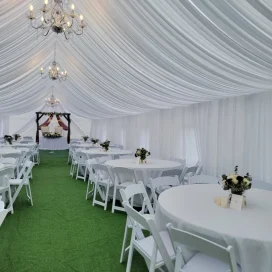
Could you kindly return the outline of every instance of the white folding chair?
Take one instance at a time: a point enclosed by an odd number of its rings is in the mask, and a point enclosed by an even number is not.
[[[170,237],[174,248],[175,248],[176,254],[175,272],[181,272],[179,271],[188,272],[225,272],[229,271],[234,272],[239,272],[236,261],[234,250],[232,246],[224,247],[220,245],[196,235],[179,229],[173,228],[172,224],[169,223],[167,226]],[[185,262],[182,255],[182,248],[184,245],[197,250],[201,252],[197,253],[186,263]]]
[[[86,165],[88,173],[88,180],[86,196],[86,201],[88,198],[88,196],[94,192],[94,188],[91,188],[93,189],[89,191],[90,186],[93,182],[94,184],[95,178],[94,172],[92,166],[92,165],[97,163],[96,160],[97,159],[89,159],[86,161]]]
[[[95,206],[95,204],[103,206],[105,211],[107,208],[108,201],[109,195],[109,190],[113,185],[108,169],[106,165],[97,164],[93,164],[92,167],[95,173],[95,186],[93,194],[93,206]],[[97,200],[96,197],[97,192],[99,193],[102,200],[102,201]]]
[[[4,195],[5,197],[6,192],[8,193],[9,207],[8,206],[7,212],[9,212],[9,210],[12,214],[14,213],[12,197],[11,192],[10,183],[9,185],[9,180],[12,176],[14,173],[14,167],[10,166],[6,166],[6,167],[0,170],[0,194]]]
[[[160,177],[153,179],[150,178],[150,183],[151,191],[153,202],[153,208],[155,211],[157,204],[158,195],[165,190],[171,187],[179,186],[180,184],[178,177],[179,176],[170,177],[172,176],[167,176],[163,177]]]
[[[195,176],[190,176],[189,179],[189,184],[218,184],[219,180],[218,178],[214,176],[204,175],[193,175]]]
[[[121,167],[114,167],[116,168],[111,168],[114,178],[114,186],[113,199],[112,208],[112,212],[113,214],[115,210],[124,211],[125,211],[124,208],[116,205],[117,195],[117,194],[119,191],[119,189],[123,189],[132,184],[136,183],[135,173],[134,170]]]
[[[27,160],[24,165],[20,173],[20,174],[19,178],[15,179],[10,179],[9,182],[10,186],[15,186],[16,190],[13,196],[12,197],[12,203],[14,203],[22,187],[25,186],[26,190],[26,193],[27,197],[31,204],[31,206],[33,206],[33,202],[32,195],[29,178],[31,172],[34,165],[33,161]]]
[[[141,209],[140,213],[145,215],[146,216],[154,215],[154,211],[151,204],[144,185],[141,181],[139,183],[130,185],[126,188],[125,189],[121,189],[120,192],[122,198],[122,202],[128,202],[133,207],[135,202],[139,202],[137,198],[139,198],[141,202]],[[133,225],[133,221],[127,216],[127,217],[122,247],[120,260],[121,264],[124,260],[125,254],[128,250],[130,246],[126,247],[126,243],[127,239],[128,229],[132,229]],[[141,239],[145,237],[143,236],[141,231],[136,233],[138,239]]]
[[[103,164],[108,161],[113,159],[109,156],[104,156],[102,157],[98,157],[97,160],[99,164]]]
[[[36,145],[34,148],[32,155],[33,161],[35,164],[39,165],[40,163],[40,156],[39,149],[39,145]]]
[[[87,170],[86,163],[87,159],[88,159],[86,154],[84,152],[80,151],[79,152],[75,152],[76,157],[77,167],[76,179],[83,179],[84,181],[86,180]],[[80,171],[81,171],[85,174],[84,175],[80,175]]]
[[[191,167],[186,167],[184,168],[182,173],[180,177],[180,180],[181,184],[187,184],[189,180],[189,177],[194,176],[198,168],[198,166],[193,166]]]
[[[140,213],[135,210],[130,206],[128,202],[123,202],[123,205],[127,214],[129,218],[133,220],[133,227],[132,231],[127,264],[126,272],[131,272],[131,267],[134,249],[136,249],[144,258],[148,267],[148,271],[152,272],[165,266],[167,267],[168,271],[173,271],[174,268],[172,260],[176,259],[175,258],[175,253],[168,234],[167,231],[158,232],[153,215],[147,216]],[[147,230],[152,234],[148,237],[138,238],[136,234],[142,227]]]

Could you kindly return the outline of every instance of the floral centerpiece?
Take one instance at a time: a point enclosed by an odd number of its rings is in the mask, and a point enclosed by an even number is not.
[[[97,144],[99,141],[99,139],[91,138],[91,141],[93,144]]]
[[[139,157],[139,163],[146,163],[146,157],[152,154],[147,150],[143,148],[138,148],[136,151],[135,156],[136,158]]]
[[[4,138],[5,142],[7,142],[11,145],[12,145],[13,137],[9,135],[5,135]]]
[[[16,141],[20,139],[21,138],[20,134],[13,134],[13,136],[15,140]]]
[[[224,190],[230,190],[231,192],[231,194],[242,195],[243,195],[245,191],[250,189],[251,188],[251,184],[252,178],[248,173],[244,176],[239,175],[238,172],[238,166],[235,166],[235,170],[234,173],[228,176],[224,174],[223,176],[222,174],[222,185]]]
[[[82,136],[82,137],[85,143],[87,141],[89,137],[87,136]]]
[[[104,141],[106,142],[100,143],[100,146],[106,151],[108,151],[110,143],[110,141],[108,140]]]
[[[44,134],[43,132],[43,136],[46,138],[53,139],[62,137],[62,135],[58,133],[45,132]]]

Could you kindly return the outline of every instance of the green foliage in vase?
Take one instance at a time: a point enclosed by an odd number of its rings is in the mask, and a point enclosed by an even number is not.
[[[144,161],[145,159],[146,161],[146,157],[152,154],[147,150],[143,148],[137,148],[136,152],[135,153],[135,157],[140,157],[140,160]]]
[[[106,150],[107,151],[108,151],[110,143],[110,141],[108,140],[104,141],[106,142],[100,143],[100,146]]]

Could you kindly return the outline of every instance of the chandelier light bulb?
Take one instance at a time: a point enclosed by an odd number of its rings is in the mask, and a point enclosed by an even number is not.
[[[49,66],[49,70],[51,70],[51,66]]]
[[[48,0],[44,0],[44,4],[47,5],[48,5]]]
[[[68,28],[69,27],[71,26],[71,25],[69,21],[67,23]]]
[[[44,17],[42,15],[41,20],[43,24],[44,22]]]
[[[75,9],[75,5],[73,3],[71,6],[72,11],[76,10]]]
[[[83,15],[81,13],[80,17],[80,20],[83,21]]]
[[[30,10],[32,13],[33,9],[33,5],[30,5]]]
[[[57,67],[57,71],[59,71],[59,67]]]
[[[40,68],[41,73],[43,73],[43,67]]]

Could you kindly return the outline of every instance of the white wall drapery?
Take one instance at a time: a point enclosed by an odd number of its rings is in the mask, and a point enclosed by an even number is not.
[[[132,116],[110,119],[94,120],[92,124],[91,135],[99,138],[103,140],[108,139],[118,143],[122,143],[125,147],[133,150],[139,147],[146,147],[155,155],[164,158],[177,157],[182,158],[186,158],[189,165],[193,164],[200,158],[204,166],[205,173],[213,175],[220,176],[224,173],[228,173],[233,172],[234,166],[238,164],[241,174],[245,174],[248,170],[254,179],[272,183],[272,170],[271,166],[272,156],[272,128],[271,124],[272,116],[272,92],[264,92],[264,93],[218,100],[218,101],[207,102],[185,107],[174,108],[170,110],[163,110]]]
[[[42,0],[1,0],[0,48],[0,114],[10,115],[28,112],[41,107],[51,88],[49,81],[40,79],[39,68],[53,61],[53,48],[57,38],[57,60],[68,73],[67,81],[57,85],[55,93],[67,111],[78,116],[90,118],[104,118],[122,116],[177,106],[212,100],[224,97],[236,96],[270,90],[272,85],[272,24],[270,13],[272,9],[272,2],[268,0],[259,1],[215,0],[206,1],[192,0],[153,0],[147,1],[87,0],[73,1],[78,11],[82,12],[88,26],[83,36],[75,36],[70,42],[64,42],[62,35],[51,35],[37,39],[36,31],[30,27],[26,14],[31,2],[36,13],[42,4]]]
[[[1,116],[0,114],[0,137],[2,137],[7,134],[8,134],[9,130],[9,117],[7,116]]]

